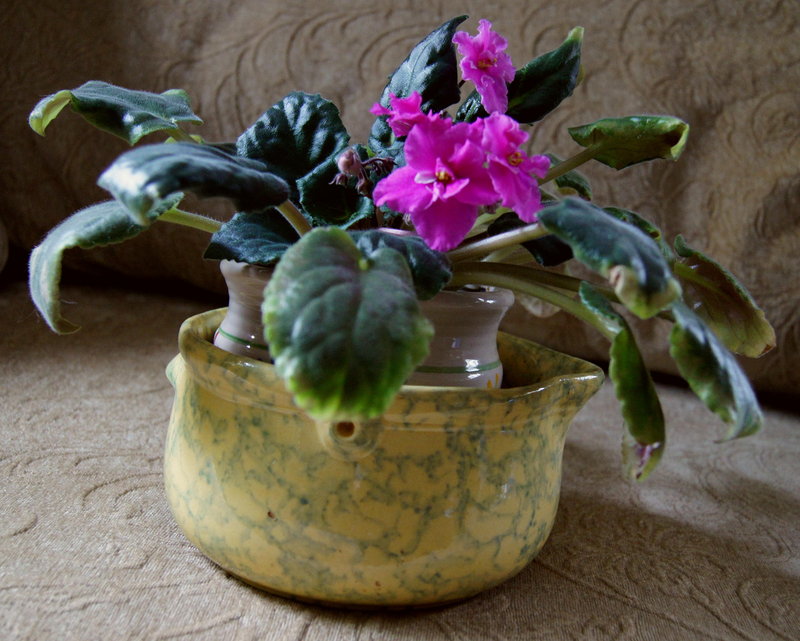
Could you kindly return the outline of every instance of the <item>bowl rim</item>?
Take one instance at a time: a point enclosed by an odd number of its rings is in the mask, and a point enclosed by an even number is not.
[[[584,402],[599,389],[605,377],[602,369],[593,363],[543,346],[533,341],[498,331],[498,347],[508,381],[529,379],[520,385],[488,389],[463,387],[403,385],[392,404],[381,417],[390,421],[404,414],[409,401],[434,403],[439,412],[473,411],[476,404],[501,404],[522,403],[532,408],[554,402],[561,394],[565,386],[582,388]],[[229,353],[212,344],[213,335],[223,318],[227,308],[218,308],[189,317],[181,324],[178,341],[180,353],[168,368],[168,375],[173,381],[176,361],[180,359],[198,384],[223,396],[252,397],[250,404],[284,408],[288,412],[298,412],[297,408],[272,363],[256,360],[246,356]],[[536,363],[560,361],[562,371],[556,375],[536,377]]]

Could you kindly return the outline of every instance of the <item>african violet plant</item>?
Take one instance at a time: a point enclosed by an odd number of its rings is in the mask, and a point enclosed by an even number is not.
[[[610,341],[610,371],[625,423],[624,464],[631,477],[643,478],[660,459],[665,443],[664,419],[653,384],[621,307],[640,317],[671,321],[670,352],[683,376],[706,405],[730,425],[728,439],[752,434],[763,421],[753,390],[730,350],[756,357],[773,346],[774,332],[743,286],[719,264],[678,237],[671,248],[656,227],[633,211],[593,204],[590,185],[575,168],[592,159],[618,170],[650,159],[676,159],[685,147],[689,126],[675,117],[645,116],[605,119],[567,130],[581,149],[569,159],[526,153],[527,130],[572,94],[580,76],[582,28],[573,29],[560,46],[516,70],[505,50],[508,43],[481,19],[476,37],[457,30],[467,16],[450,19],[420,42],[392,75],[372,113],[376,116],[367,145],[352,144],[335,105],[318,95],[293,92],[270,108],[232,144],[212,144],[183,130],[182,123],[199,123],[183,90],[155,94],[129,90],[96,81],[43,98],[30,115],[30,126],[40,134],[67,104],[90,123],[135,144],[148,134],[166,132],[167,142],[139,146],[122,154],[98,179],[114,198],[79,211],[54,228],[30,257],[30,288],[33,300],[53,330],[64,333],[77,329],[60,316],[58,286],[64,249],[118,243],[166,221],[212,232],[205,257],[276,266],[262,303],[266,338],[276,367],[299,406],[317,419],[348,420],[378,416],[426,353],[432,330],[417,304],[445,288],[475,285],[506,287],[554,304],[593,326]],[[229,198],[239,211],[225,224],[178,208],[184,193]],[[592,282],[546,269],[575,258],[598,275]],[[465,81],[475,86],[462,100]]]

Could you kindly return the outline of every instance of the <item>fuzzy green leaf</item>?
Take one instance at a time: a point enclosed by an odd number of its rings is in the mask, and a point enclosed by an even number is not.
[[[426,355],[433,329],[420,311],[407,262],[398,251],[383,246],[366,257],[345,231],[335,228],[317,228],[307,234],[285,253],[267,287],[262,309],[266,338],[277,370],[299,406],[317,420],[361,420],[378,416],[386,409],[405,380]]]
[[[662,457],[666,438],[664,417],[654,384],[637,345],[632,331],[625,318],[615,311],[607,299],[588,283],[582,282],[580,290],[581,301],[604,325],[614,336],[610,350],[609,375],[613,383],[627,430],[627,434],[623,441],[623,464],[627,476],[643,481],[656,466]]]
[[[763,422],[763,417],[754,392],[747,377],[732,354],[727,350],[708,326],[681,301],[672,306],[675,324],[670,334],[670,354],[675,361],[681,374],[698,397],[725,422],[731,424],[725,440],[753,434],[759,430]]]
[[[659,312],[680,296],[681,288],[653,239],[636,227],[618,219],[591,203],[575,198],[568,198],[558,203],[547,206],[538,213],[539,220],[546,229],[571,246],[576,258],[605,277],[609,279],[619,299],[637,316],[648,318]]]
[[[29,265],[29,287],[31,298],[48,325],[54,332],[62,334],[75,332],[80,328],[61,316],[60,295],[59,287],[62,268],[62,257],[65,250],[76,247],[85,249],[119,243],[136,236],[144,231],[164,212],[177,205],[183,195],[179,194],[161,203],[157,210],[147,212],[144,223],[140,225],[133,222],[125,208],[114,200],[96,204],[74,213],[54,227],[31,253]]]
[[[654,159],[664,159],[675,160],[681,155],[688,137],[689,125],[680,119],[669,116],[631,116],[627,117],[603,119],[586,125],[569,128],[568,132],[577,143],[585,147],[597,147],[594,159],[615,169],[621,169],[634,164]]]
[[[508,107],[506,113],[520,123],[532,123],[540,120],[559,105],[565,99],[571,95],[578,81],[580,71],[581,49],[584,30],[581,26],[571,30],[562,44],[556,49],[536,58],[517,71],[514,80],[508,85]]]
[[[189,143],[171,143],[141,146],[120,155],[100,177],[98,184],[109,191],[119,202],[126,206],[135,222],[142,224],[147,213],[170,195],[180,191],[190,191],[201,197],[224,197],[232,201],[238,210],[257,211],[285,202],[290,192],[285,182],[267,171],[262,163],[230,155],[214,147]]]
[[[339,155],[337,152],[326,161],[320,164],[297,182],[300,203],[311,219],[317,226],[332,225],[347,227],[374,214],[373,200],[358,193],[354,184],[339,185],[331,183],[339,171],[337,161]],[[363,147],[355,146],[363,161],[367,159],[366,151]]]
[[[270,171],[284,179],[290,186],[293,199],[298,196],[295,182],[348,146],[350,137],[341,120],[339,111],[335,104],[314,93],[292,92],[268,110],[237,139],[237,151],[240,156],[260,161],[266,165]]]
[[[734,275],[714,260],[689,246],[682,237],[678,236],[675,241],[675,250],[681,259],[675,270],[683,288],[685,302],[709,325],[728,348],[734,352],[751,357],[759,357],[773,348],[776,343],[775,331],[766,318],[764,313],[746,289]]]
[[[45,136],[45,131],[48,126],[69,103],[72,99],[72,92],[69,90],[61,90],[44,98],[39,101],[29,115],[29,126],[37,133],[42,136]]]
[[[459,16],[444,23],[416,45],[409,55],[390,76],[379,101],[384,107],[390,107],[390,93],[403,99],[416,91],[422,95],[422,109],[426,112],[439,112],[460,100],[460,90],[458,84],[458,63],[452,39],[458,25],[465,21],[468,16]],[[394,136],[386,121],[386,117],[380,116],[373,124],[369,140],[369,145],[376,155],[386,156],[396,159],[401,155],[403,143],[395,140]]]
[[[46,128],[67,104],[77,113],[94,126],[134,144],[147,134],[159,131],[174,133],[178,131],[180,122],[202,123],[201,119],[192,111],[187,93],[182,90],[172,89],[160,94],[127,89],[99,81],[90,81],[76,89],[59,91],[39,101],[29,116],[29,124],[34,131],[44,136]]]
[[[447,283],[452,275],[449,261],[444,253],[430,249],[422,239],[416,236],[398,235],[377,230],[371,230],[363,232],[356,232],[352,234],[358,247],[365,255],[370,256],[381,248],[390,248],[400,253],[405,259],[410,269],[417,297],[421,300],[428,300],[438,293]]]
[[[459,107],[456,113],[455,121],[473,122],[479,118],[486,118],[488,114],[482,105],[482,99],[477,90],[473,90],[464,100]]]
[[[237,213],[214,234],[204,254],[204,258],[221,260],[226,259],[252,264],[271,265],[277,262],[288,249],[298,238],[297,233],[281,214],[273,208],[265,211],[248,213],[242,212]]]
[[[670,264],[676,259],[674,253],[663,237],[661,230],[652,223],[635,212],[623,208],[613,207],[603,207],[604,211],[619,219],[636,227],[645,233],[653,239],[657,245],[667,263]]]

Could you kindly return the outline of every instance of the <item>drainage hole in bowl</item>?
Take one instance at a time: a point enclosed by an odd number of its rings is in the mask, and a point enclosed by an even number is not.
[[[335,424],[334,428],[337,435],[342,438],[350,438],[354,435],[356,428],[355,423],[348,421],[342,421]]]

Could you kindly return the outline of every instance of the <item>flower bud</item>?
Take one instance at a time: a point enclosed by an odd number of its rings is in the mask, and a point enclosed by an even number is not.
[[[348,148],[337,158],[337,167],[341,173],[351,176],[359,176],[362,172],[362,162],[355,150]]]

